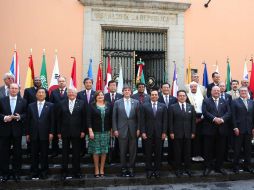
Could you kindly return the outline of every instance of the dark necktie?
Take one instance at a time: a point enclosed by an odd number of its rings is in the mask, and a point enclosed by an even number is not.
[[[141,93],[139,95],[139,102],[142,103],[144,102],[144,95],[145,94]]]
[[[168,95],[166,95],[166,103],[165,101],[167,108],[169,103],[168,99]]]
[[[111,94],[112,100],[111,98],[111,103],[114,104],[115,100],[114,93]]]
[[[155,117],[156,115],[156,110],[157,112],[156,107],[156,103],[153,103],[153,108],[152,106],[153,109],[153,113]]]
[[[218,99],[214,99],[215,104],[216,106],[217,111],[218,109]]]
[[[185,112],[185,108],[183,102],[182,105],[182,111]]]
[[[63,89],[61,89],[60,92],[60,96],[62,97],[64,93],[63,94]]]

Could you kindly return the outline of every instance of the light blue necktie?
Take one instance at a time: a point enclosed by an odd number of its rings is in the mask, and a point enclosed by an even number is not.
[[[10,102],[11,110],[12,114],[14,114],[16,103],[16,99],[15,98],[11,98]]]
[[[130,108],[130,100],[126,100],[125,108],[128,119],[129,118],[131,106]]]
[[[38,111],[39,117],[40,117],[42,110],[43,107],[41,101],[39,104]]]

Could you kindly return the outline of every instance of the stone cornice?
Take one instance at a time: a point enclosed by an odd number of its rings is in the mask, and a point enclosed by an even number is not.
[[[164,11],[173,11],[171,10],[183,11],[187,10],[191,5],[190,3],[182,2],[173,2],[162,0],[77,0],[85,6],[100,7],[107,7],[124,8],[143,9],[157,10]]]

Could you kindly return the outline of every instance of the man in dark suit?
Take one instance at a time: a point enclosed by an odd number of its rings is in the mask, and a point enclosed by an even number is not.
[[[217,86],[213,86],[211,93],[211,97],[204,100],[202,107],[202,112],[204,116],[203,130],[204,140],[204,153],[205,165],[204,176],[209,175],[212,169],[213,164],[212,162],[215,158],[215,172],[222,173],[220,174],[227,175],[226,171],[222,169],[226,147],[226,141],[228,133],[228,122],[230,118],[231,114],[230,107],[226,100],[220,98],[220,88]]]
[[[0,99],[6,96],[9,96],[9,92],[10,84],[12,84],[14,81],[14,75],[13,77],[12,73],[8,72],[9,73],[5,73],[3,77],[4,83],[4,85],[0,87]]]
[[[169,110],[170,105],[177,103],[177,98],[174,98],[176,97],[170,95],[170,84],[168,83],[164,83],[161,85],[161,89],[162,93],[159,96],[158,102],[160,102],[166,105],[167,109],[168,113],[169,112],[168,108]],[[166,132],[168,132],[167,137],[168,135],[168,146],[167,151],[168,155],[167,159],[169,164],[173,164],[173,142],[169,137],[169,130]],[[163,146],[164,142],[162,145],[162,150],[163,148]],[[163,150],[162,152],[163,155]]]
[[[115,102],[113,110],[113,119],[112,117],[114,135],[118,138],[119,142],[120,153],[120,157],[122,172],[122,176],[125,177],[129,176],[132,177],[134,176],[134,171],[136,155],[137,147],[137,137],[139,137],[140,131],[140,116],[139,103],[137,100],[130,98],[131,94],[131,89],[128,85],[123,88],[123,93],[124,97],[121,99]],[[128,150],[129,152],[129,168],[127,168],[127,164],[126,159]]]
[[[169,109],[169,129],[170,137],[173,141],[174,159],[176,172],[175,170],[175,173],[178,178],[181,174],[182,176],[181,163],[182,157],[184,157],[184,161],[185,171],[190,177],[192,174],[190,170],[191,160],[191,139],[195,138],[196,122],[195,110],[194,107],[190,104],[186,103],[187,96],[186,91],[182,90],[178,90],[177,95],[178,103],[171,105]]]
[[[207,88],[207,98],[210,98],[211,96],[211,91],[214,85],[215,86],[219,86],[220,80],[220,74],[217,72],[213,72],[212,74],[212,78],[213,82],[208,85]]]
[[[13,179],[18,182],[21,178],[19,177],[21,168],[21,143],[23,128],[23,122],[26,116],[26,101],[19,96],[18,97],[19,87],[17,83],[13,83],[10,85],[9,96],[4,97],[0,101],[0,119],[3,124],[0,128],[0,163],[4,163],[2,167],[3,171],[3,177],[2,181],[6,181],[9,180],[10,174],[9,168],[10,160],[10,155],[11,145],[13,145],[13,160],[12,164],[13,172]]]
[[[226,101],[230,106],[232,101],[232,96],[231,95],[226,93],[226,84],[224,82],[220,82],[219,84],[220,90],[220,98],[225,99],[223,100],[227,100]]]
[[[77,95],[77,99],[83,100],[85,104],[85,106],[88,110],[89,107],[89,105],[93,100],[94,102],[94,95],[95,91],[93,89],[92,91],[93,80],[89,78],[85,78],[83,82],[85,89],[86,90],[79,91]],[[81,140],[81,156],[82,158],[85,154],[86,150],[86,140],[87,139],[83,138]],[[87,130],[86,133],[88,132]],[[88,111],[87,109],[86,111]]]
[[[58,88],[52,91],[50,95],[49,100],[52,103],[54,103],[54,110],[56,114],[58,112],[57,108],[58,108],[60,102],[63,100],[68,98],[67,96],[66,79],[65,77],[61,76],[58,79]],[[54,132],[52,143],[52,152],[51,157],[56,157],[58,155],[59,149],[58,143],[57,130],[57,117],[55,117],[55,121]]]
[[[143,83],[138,83],[137,86],[137,91],[138,91],[137,93],[132,95],[131,98],[138,100],[140,103],[141,104],[148,102],[150,102],[150,97],[149,95],[145,93],[145,84]]]
[[[112,80],[108,82],[108,88],[110,92],[105,94],[105,101],[110,103],[111,107],[112,105],[112,111],[115,101],[116,101],[122,98],[124,96],[121,94],[116,92],[117,90],[117,86],[116,81]],[[112,137],[111,136],[110,145],[109,160],[109,162],[115,161],[116,163],[119,159],[119,145],[118,138]]]
[[[251,90],[249,88],[249,83],[248,79],[243,79],[241,82],[241,86],[243,87],[247,87],[248,89],[248,99],[253,99],[253,94]]]
[[[254,104],[253,100],[248,99],[248,88],[246,87],[241,87],[239,90],[240,94],[240,98],[236,99],[232,102],[232,116],[233,120],[234,142],[234,151],[233,170],[235,173],[239,173],[239,159],[241,151],[242,146],[243,147],[244,153],[244,165],[243,167],[244,171],[251,172],[249,173],[254,173],[254,171],[251,167],[251,156],[252,144],[251,142],[254,135]]]
[[[49,141],[51,141],[53,137],[54,123],[54,115],[53,104],[49,102],[45,101],[46,95],[46,89],[42,88],[38,88],[36,94],[37,102],[31,103],[28,107],[27,116],[26,135],[27,141],[31,142],[31,154],[32,158],[31,169],[32,172],[31,179],[35,179],[40,177],[42,179],[46,179],[48,170],[48,153]],[[39,161],[41,167],[39,172]]]
[[[62,178],[63,180],[67,179],[68,175],[68,164],[70,148],[70,143],[72,146],[72,172],[74,178],[81,178],[80,169],[80,146],[81,148],[80,142],[85,136],[86,120],[85,107],[84,100],[76,99],[77,95],[76,89],[68,89],[67,93],[68,99],[61,101],[58,112],[58,138],[62,140]]]
[[[42,84],[41,83],[41,78],[39,77],[35,77],[34,80],[34,87],[28,88],[27,87],[24,91],[24,94],[23,98],[27,101],[27,106],[31,103],[35,102],[37,101],[36,96],[37,87],[38,88],[40,88]],[[50,100],[49,99],[49,95],[47,90],[46,92],[46,101]]]
[[[151,90],[151,101],[147,102],[145,102],[142,106],[141,111],[142,109],[141,118],[142,118],[141,125],[141,129],[142,139],[144,140],[146,160],[146,166],[147,178],[150,179],[153,175],[157,178],[161,177],[160,176],[159,171],[160,173],[161,159],[161,153],[162,149],[161,149],[163,141],[166,137],[167,127],[167,109],[165,104],[158,102],[159,95],[157,90]],[[153,161],[153,152],[154,154],[154,166],[152,165]]]
[[[36,97],[36,93],[37,89],[41,87],[42,83],[41,82],[41,78],[39,77],[35,77],[34,80],[34,86],[29,88],[27,88],[24,90],[24,94],[23,98],[25,99],[27,103],[27,108],[28,106],[28,105],[32,103],[37,101]],[[31,151],[31,149],[30,142],[27,142],[27,149],[26,153],[29,158]],[[49,99],[48,91],[46,91],[46,101],[50,100]]]

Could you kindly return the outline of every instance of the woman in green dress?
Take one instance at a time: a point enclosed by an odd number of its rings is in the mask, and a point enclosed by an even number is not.
[[[96,91],[94,95],[94,102],[90,104],[90,108],[89,106],[87,121],[88,120],[89,141],[88,148],[88,153],[93,155],[94,166],[95,166],[94,174],[95,178],[104,177],[104,165],[105,167],[106,156],[109,150],[109,145],[111,128],[112,124],[112,108],[110,104],[106,103],[104,99],[104,95],[102,91]]]

